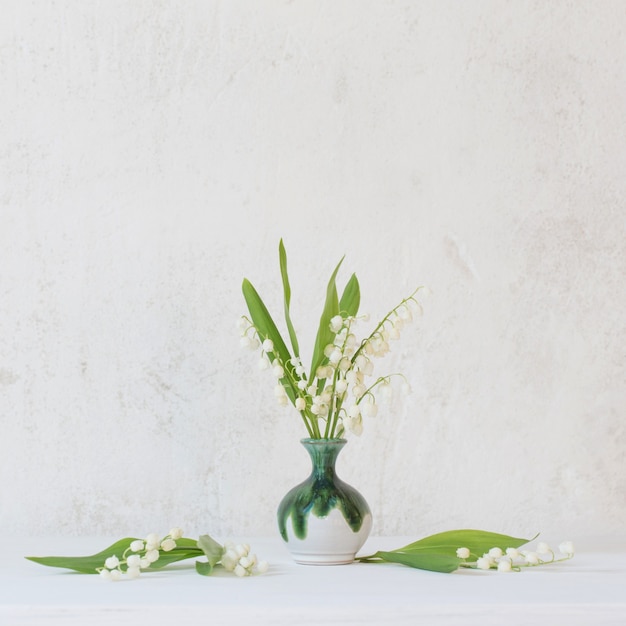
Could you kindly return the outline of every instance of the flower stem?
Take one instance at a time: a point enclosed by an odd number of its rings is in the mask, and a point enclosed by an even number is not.
[[[361,344],[352,357],[350,362],[354,363],[357,357],[362,351],[365,346],[379,331],[396,311],[402,306],[410,301],[414,301],[414,295],[423,287],[418,287],[409,296],[405,298],[391,310],[385,316],[367,338],[362,341]]]

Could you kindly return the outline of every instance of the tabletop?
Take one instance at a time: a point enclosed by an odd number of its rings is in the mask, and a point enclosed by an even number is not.
[[[421,624],[436,626],[515,624],[585,626],[626,625],[626,543],[587,540],[569,561],[509,573],[461,569],[451,574],[428,572],[390,563],[358,563],[336,566],[295,565],[279,537],[245,538],[259,558],[270,561],[269,572],[240,579],[218,567],[210,578],[197,575],[192,560],[140,575],[139,579],[108,582],[98,577],[38,565],[23,556],[82,555],[97,553],[120,537],[33,537],[14,539],[4,547],[0,577],[0,625],[5,626],[58,625],[114,626],[190,623],[274,625],[293,624],[332,626],[342,624]],[[415,539],[405,537],[370,537],[360,554],[399,547]]]

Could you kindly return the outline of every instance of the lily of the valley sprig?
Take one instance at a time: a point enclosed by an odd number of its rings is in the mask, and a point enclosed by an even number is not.
[[[201,535],[197,540],[183,537],[183,531],[176,526],[164,537],[154,533],[148,534],[144,539],[136,538],[127,538],[119,540],[99,553],[89,556],[65,556],[25,557],[32,561],[46,566],[64,568],[87,574],[99,574],[101,578],[111,581],[138,578],[142,572],[158,570],[170,564],[188,559],[204,559],[195,561],[196,572],[207,577],[219,566],[238,577],[244,577],[259,573],[264,573],[270,568],[266,561],[258,560],[248,544],[229,542],[222,545],[208,535]]]
[[[279,257],[284,296],[284,313],[291,349],[287,345],[263,301],[249,280],[244,278],[242,288],[249,314],[239,320],[242,346],[254,349],[261,348],[260,367],[271,370],[275,380],[274,393],[280,405],[293,404],[301,416],[309,437],[330,439],[341,436],[348,430],[359,436],[363,428],[363,417],[375,417],[378,410],[375,393],[389,394],[391,377],[399,376],[404,380],[404,389],[410,388],[402,373],[388,374],[374,378],[374,358],[383,356],[390,350],[390,342],[399,339],[402,327],[423,311],[416,297],[420,287],[390,310],[365,339],[359,341],[355,333],[358,323],[365,320],[366,316],[359,317],[360,289],[356,274],[352,274],[339,298],[335,279],[344,258],[339,261],[329,280],[310,367],[307,371],[301,360],[300,348],[290,314],[291,290],[287,269],[287,256],[281,239],[279,246]]]
[[[523,545],[535,540],[537,536],[527,539],[482,530],[462,529],[434,534],[397,549],[389,551],[379,551],[370,555],[357,557],[358,561],[366,563],[388,562],[400,564],[420,569],[444,573],[450,573],[462,568],[477,570],[496,570],[500,572],[520,571],[525,568],[555,564],[571,559],[574,555],[574,548],[571,541],[565,541],[559,544],[557,554],[546,542],[540,542],[534,550],[520,549]]]

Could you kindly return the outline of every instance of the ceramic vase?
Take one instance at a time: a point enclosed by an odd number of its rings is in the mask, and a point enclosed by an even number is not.
[[[337,477],[335,470],[337,456],[347,442],[345,439],[302,439],[301,443],[309,454],[312,462],[312,471],[309,477],[286,494],[278,507],[278,523],[280,533],[295,562],[303,564],[334,565],[351,563],[371,531],[372,517],[368,504],[358,491]]]

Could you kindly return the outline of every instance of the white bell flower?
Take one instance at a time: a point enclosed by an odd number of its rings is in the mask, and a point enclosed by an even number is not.
[[[355,404],[350,406],[347,412],[348,416],[353,419],[355,419],[359,418],[361,413],[358,405]]]
[[[378,405],[373,401],[365,401],[361,403],[362,410],[362,414],[366,417],[371,418],[376,417],[378,410]]]
[[[145,555],[145,559],[150,563],[152,563],[156,562],[159,558],[159,550],[157,549],[153,549],[148,551]]]
[[[510,560],[506,559],[503,559],[499,561],[497,566],[497,570],[501,572],[508,572],[512,571],[512,564]]]
[[[469,558],[470,554],[470,550],[469,549],[465,547],[461,547],[456,550],[456,555],[458,558],[465,559]]]
[[[176,547],[176,543],[173,539],[169,538],[162,540],[161,547],[161,549],[166,552],[168,552],[172,550]]]
[[[332,332],[336,333],[340,331],[343,325],[343,319],[340,315],[333,316],[330,321],[330,328]]]
[[[105,561],[105,567],[110,570],[117,568],[120,564],[120,562],[117,556],[113,555],[114,556],[108,557]]]
[[[340,395],[344,393],[346,390],[348,386],[348,384],[346,380],[342,378],[341,378],[336,381],[335,388],[336,393]]]
[[[141,540],[133,540],[135,541],[131,542],[130,547],[131,551],[135,552],[139,552],[143,550],[144,548],[144,542]]]
[[[138,554],[134,554],[127,557],[126,562],[128,567],[135,567],[140,568],[141,566],[141,558]]]

